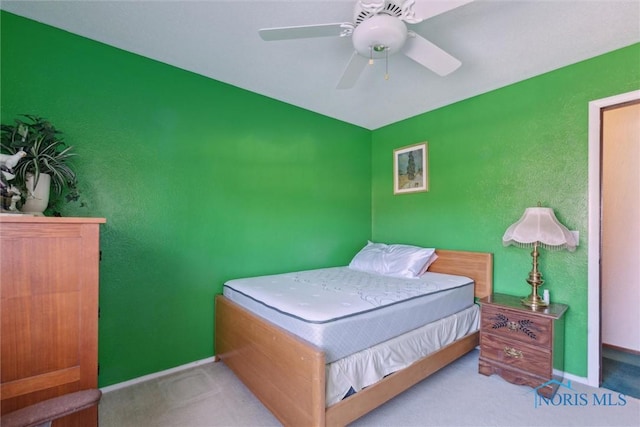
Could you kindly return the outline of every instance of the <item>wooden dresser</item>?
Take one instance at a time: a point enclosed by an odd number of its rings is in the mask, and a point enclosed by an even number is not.
[[[0,332],[1,348],[0,371],[0,411],[4,414],[49,398],[75,391],[97,387],[98,302],[99,260],[99,229],[105,218],[60,218],[7,215],[0,217],[0,283],[1,317]],[[53,426],[97,426],[97,405],[76,414],[54,421]]]
[[[511,383],[532,386],[541,395],[548,398],[553,396],[562,381],[564,366],[564,314],[569,306],[551,303],[544,309],[534,310],[521,304],[521,298],[502,294],[494,294],[481,300],[480,354],[479,372],[485,375],[497,374]]]

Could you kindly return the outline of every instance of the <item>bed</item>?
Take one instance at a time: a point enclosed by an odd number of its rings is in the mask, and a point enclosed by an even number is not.
[[[317,346],[252,312],[226,296],[218,295],[215,300],[215,343],[218,360],[222,360],[276,417],[284,426],[344,426],[384,403],[476,347],[478,343],[478,333],[476,329],[434,351],[418,358],[415,362],[386,376],[378,381],[335,403],[327,404],[327,384],[331,366],[340,362]],[[488,253],[442,250],[436,250],[437,259],[429,268],[429,272],[463,276],[473,280],[473,293],[477,299],[492,294],[492,255]]]

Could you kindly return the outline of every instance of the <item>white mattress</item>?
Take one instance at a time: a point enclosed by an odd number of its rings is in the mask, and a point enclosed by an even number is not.
[[[327,364],[472,306],[474,302],[473,281],[466,277],[434,273],[428,273],[416,279],[393,278],[355,270],[346,266],[227,281],[222,292],[226,297],[260,316],[317,346],[324,351]]]
[[[326,365],[326,407],[330,406],[342,400],[349,391],[357,392],[377,382],[392,373],[407,367],[418,360],[465,336],[478,330],[479,326],[480,310],[475,303],[472,307],[438,320],[394,338],[343,358]]]

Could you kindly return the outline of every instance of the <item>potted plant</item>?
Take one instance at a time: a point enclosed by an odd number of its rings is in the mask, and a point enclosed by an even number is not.
[[[2,124],[0,129],[1,133],[0,142],[1,151],[5,154],[12,155],[23,152],[22,157],[18,163],[13,167],[11,172],[15,175],[12,182],[20,192],[23,199],[22,212],[42,213],[49,205],[53,205],[62,194],[64,190],[68,190],[66,196],[67,201],[77,200],[78,196],[76,175],[68,163],[70,159],[76,155],[72,146],[67,146],[61,137],[61,132],[45,119],[34,115],[22,115],[25,119],[15,119],[15,123],[11,125]],[[55,196],[50,204],[48,196],[48,187],[46,198],[42,195],[41,206],[35,206],[38,202],[38,198],[34,197],[34,192],[38,190],[38,184],[50,182],[50,187]]]

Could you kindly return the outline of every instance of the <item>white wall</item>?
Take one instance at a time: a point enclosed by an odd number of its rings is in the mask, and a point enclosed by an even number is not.
[[[603,111],[602,180],[602,250],[601,254],[602,266],[602,343],[640,352],[640,159],[640,103],[636,103]]]

